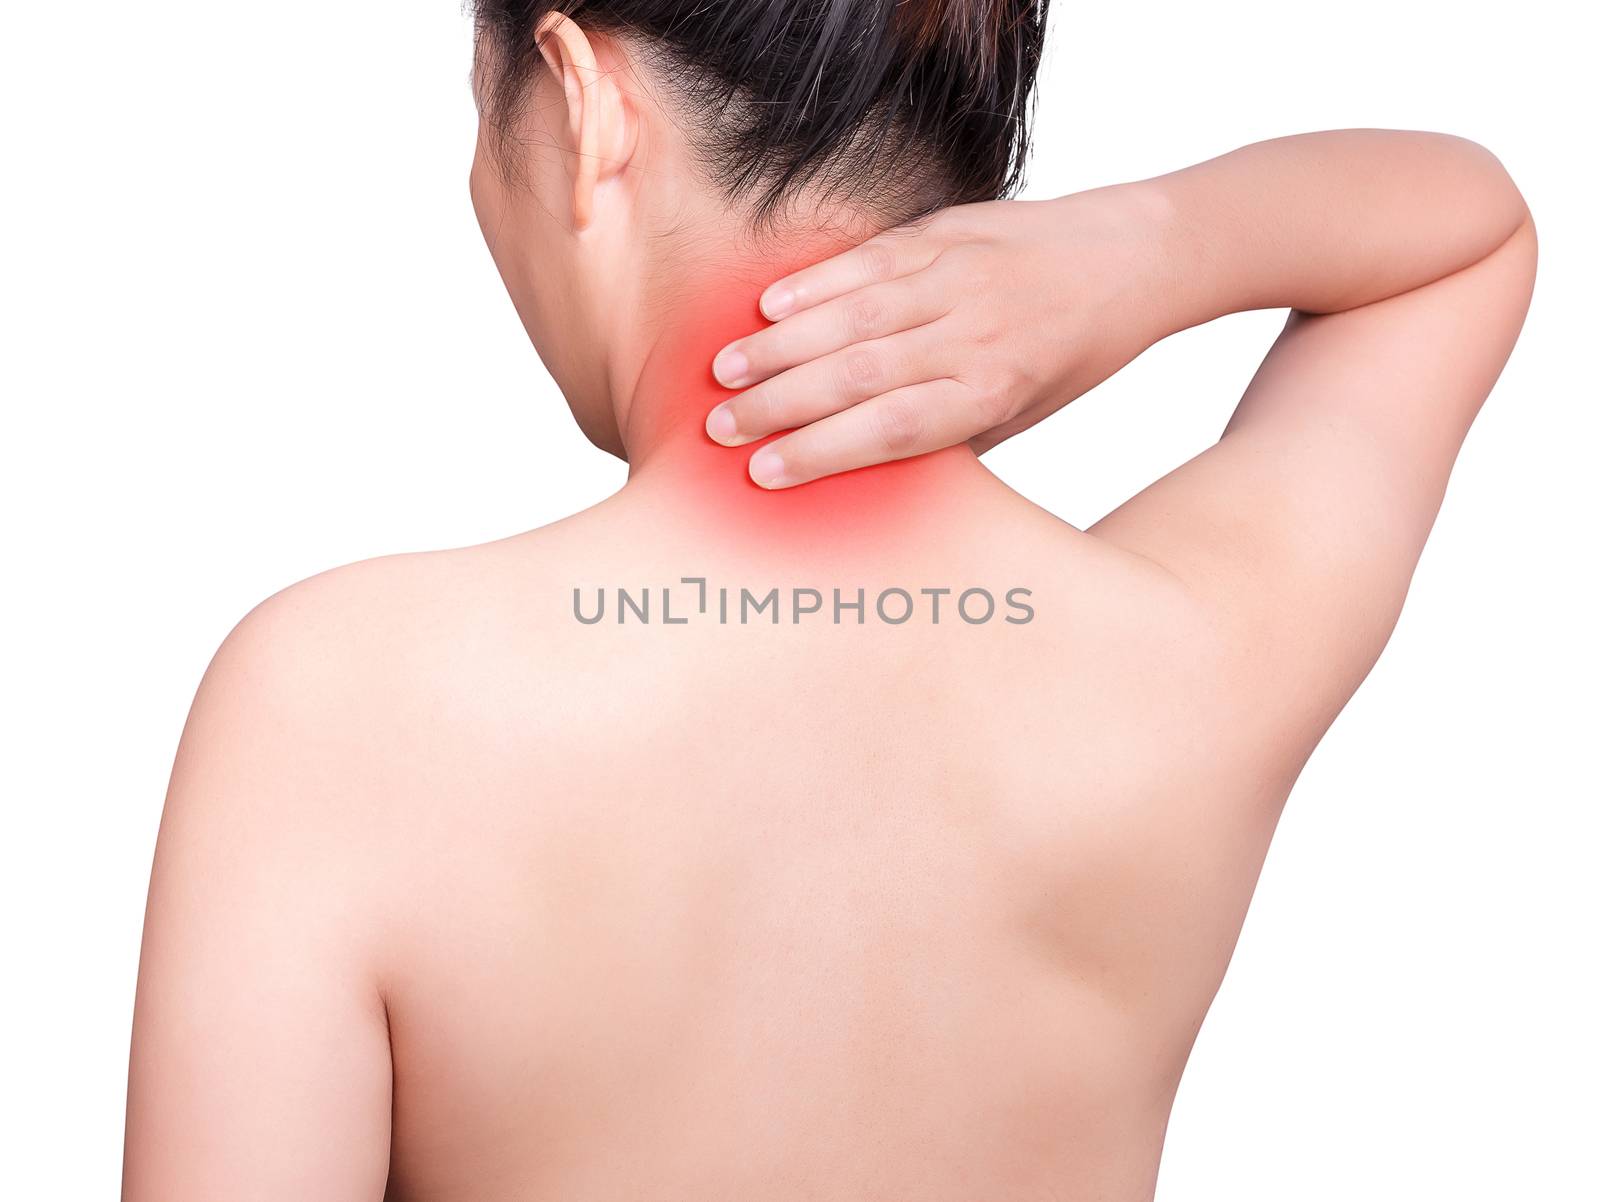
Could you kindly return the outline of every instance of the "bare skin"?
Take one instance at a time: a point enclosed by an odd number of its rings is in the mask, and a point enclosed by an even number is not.
[[[1465,432],[1515,341],[1533,281],[1534,229],[1499,165],[1468,143],[1411,134],[1418,142],[1257,148],[1127,192],[1122,223],[1158,269],[1126,312],[1125,349],[1060,389],[1064,403],[1159,337],[1220,311],[1280,303],[1296,312],[1218,443],[1084,532],[1065,525],[994,479],[968,443],[1019,421],[991,402],[909,458],[875,446],[863,471],[794,487],[750,482],[750,451],[715,446],[704,422],[731,393],[708,377],[713,352],[759,327],[756,298],[777,275],[842,247],[797,243],[780,255],[679,264],[651,278],[678,302],[588,348],[554,327],[562,308],[519,293],[518,246],[490,237],[514,300],[591,438],[616,441],[634,467],[617,496],[555,525],[484,546],[367,561],[318,576],[270,598],[239,624],[206,674],[180,747],[157,850],[135,1020],[125,1191],[127,1199],[675,1200],[680,1199],[1150,1199],[1171,1101],[1192,1042],[1228,961],[1279,812],[1302,764],[1385,645]],[[543,180],[578,261],[622,256],[626,166],[640,132],[609,97],[552,129],[612,168]],[[817,588],[825,608],[798,620],[713,621],[683,577],[756,593]],[[1346,228],[1293,202],[1318,168],[1367,215]],[[474,178],[486,231],[518,227],[516,200]],[[1260,207],[1288,227],[1253,250],[1238,205],[1277,189]],[[1002,599],[992,620],[962,621],[954,595],[974,587]],[[617,620],[614,589],[649,589],[653,620]],[[880,620],[872,599],[899,587],[918,604],[903,625]],[[1450,216],[1413,208],[1418,179],[1448,181]],[[864,620],[832,621],[832,589],[866,594]],[[572,609],[604,586],[614,607],[589,626]],[[1007,623],[1006,592],[1021,587],[1032,619]],[[953,589],[934,623],[922,589]],[[553,55],[593,53],[564,32]],[[661,587],[687,623],[663,622]]]

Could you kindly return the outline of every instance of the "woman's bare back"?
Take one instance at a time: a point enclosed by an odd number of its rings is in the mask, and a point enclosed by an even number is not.
[[[439,1199],[1146,1197],[1152,1189],[1165,1120],[1188,1049],[1227,960],[1281,800],[1305,749],[1268,717],[1245,728],[1228,683],[1241,669],[1178,580],[1149,563],[1062,525],[996,484],[963,479],[931,539],[919,525],[887,530],[873,555],[714,546],[696,517],[622,498],[548,530],[429,562],[390,564],[413,628],[382,643],[412,646],[416,673],[392,695],[408,698],[382,803],[394,835],[381,858],[390,936],[381,968],[394,1061],[393,1197]]]

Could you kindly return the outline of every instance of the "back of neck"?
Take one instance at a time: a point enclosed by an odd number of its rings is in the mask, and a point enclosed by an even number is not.
[[[703,426],[711,408],[734,394],[720,385],[711,373],[711,360],[722,347],[769,324],[758,309],[759,294],[769,282],[838,248],[811,248],[806,256],[768,264],[723,265],[684,282],[650,347],[622,417],[631,470],[627,493],[648,494],[652,504],[673,507],[675,520],[702,523],[708,533],[761,544],[775,551],[885,547],[932,526],[975,489],[995,487],[996,481],[965,445],[843,473],[786,489],[768,491],[749,478],[748,459],[762,442],[731,449],[711,441]]]

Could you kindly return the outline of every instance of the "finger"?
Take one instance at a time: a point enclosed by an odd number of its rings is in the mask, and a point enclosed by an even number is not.
[[[779,373],[853,344],[882,337],[929,322],[947,313],[951,303],[936,287],[920,286],[915,278],[907,278],[853,292],[736,341],[723,348],[713,360],[713,374],[727,388],[746,388]]]
[[[946,323],[935,321],[881,338],[854,344],[784,372],[721,403],[706,418],[707,435],[725,446],[739,446],[777,432],[805,426],[871,398],[909,385],[940,378],[953,369]]]
[[[755,483],[769,489],[786,488],[840,472],[926,453],[961,443],[975,433],[971,388],[955,379],[941,378],[894,390],[826,418],[763,447],[752,456],[748,472]]]
[[[770,320],[775,321],[868,285],[885,282],[922,269],[937,257],[940,247],[918,227],[897,227],[881,233],[856,246],[779,279],[765,289],[760,299],[761,312]]]

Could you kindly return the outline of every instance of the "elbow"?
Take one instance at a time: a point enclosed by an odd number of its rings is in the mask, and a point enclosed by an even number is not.
[[[1534,234],[1531,211],[1521,190],[1504,162],[1492,151],[1482,144],[1465,138],[1453,137],[1466,153],[1477,159],[1486,183],[1485,193],[1490,199],[1496,229],[1501,233],[1501,241],[1508,242],[1520,236],[1526,225],[1529,253],[1536,253],[1536,238]]]
[[[1515,272],[1530,296],[1537,264],[1538,242],[1534,220],[1526,198],[1504,162],[1486,146],[1466,138],[1441,134],[1470,165],[1471,174],[1457,173],[1454,183],[1457,195],[1475,205],[1479,213],[1475,220],[1479,226],[1477,262],[1490,258],[1515,264]]]
[[[1531,301],[1532,294],[1537,273],[1538,253],[1538,236],[1534,220],[1530,211],[1524,206],[1521,222],[1508,239],[1503,249],[1513,253],[1516,257],[1527,301]]]

